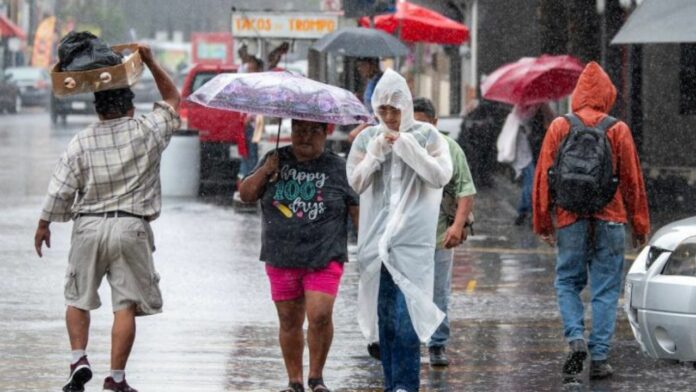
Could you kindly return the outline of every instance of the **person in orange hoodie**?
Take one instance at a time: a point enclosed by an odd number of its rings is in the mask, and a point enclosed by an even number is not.
[[[584,359],[590,354],[590,377],[594,379],[612,376],[613,370],[607,361],[611,340],[614,333],[617,307],[622,284],[625,241],[624,225],[631,222],[633,247],[644,246],[650,229],[647,199],[640,163],[629,127],[622,121],[615,122],[606,132],[609,141],[614,175],[619,177],[618,187],[611,201],[594,214],[581,216],[555,205],[550,193],[549,170],[553,165],[560,146],[570,131],[569,120],[559,116],[550,125],[543,142],[535,174],[533,194],[533,230],[546,242],[557,249],[555,288],[564,328],[564,336],[570,347],[570,352],[563,367],[564,376],[571,379],[582,372]],[[595,127],[605,118],[615,102],[616,90],[609,77],[597,63],[591,61],[583,71],[572,94],[572,111],[586,126]],[[584,335],[584,308],[580,294],[588,282],[588,276],[590,282],[592,313],[592,328],[587,345]]]

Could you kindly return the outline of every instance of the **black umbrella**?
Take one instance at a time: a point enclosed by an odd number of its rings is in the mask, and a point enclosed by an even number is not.
[[[370,28],[352,27],[347,27],[335,31],[323,37],[314,43],[311,48],[320,52],[329,53],[352,57],[397,57],[406,56],[409,52],[408,48],[400,41],[396,38],[380,30]]]

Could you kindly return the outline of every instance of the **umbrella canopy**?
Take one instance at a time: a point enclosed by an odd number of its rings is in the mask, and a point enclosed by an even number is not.
[[[0,13],[0,37],[16,37],[22,40],[26,40],[26,35],[24,31],[18,26],[5,16]]]
[[[396,7],[396,13],[375,16],[375,27],[392,34],[398,31],[399,38],[406,42],[421,42],[451,45],[461,45],[469,39],[469,31],[467,27],[432,10],[406,1],[400,0]],[[368,18],[364,17],[360,19],[361,26],[370,27],[370,22]]]
[[[219,74],[191,94],[188,99],[193,102],[212,108],[271,116],[345,125],[371,121],[372,117],[362,103],[350,92],[344,89],[319,82],[288,72],[261,72],[259,73]]]
[[[628,19],[611,42],[613,44],[644,43],[673,43],[696,42],[696,3],[692,0],[644,0],[636,10],[632,12]]]
[[[380,30],[367,28],[355,27],[346,27],[333,32],[316,41],[310,48],[318,51],[352,57],[399,57],[406,56],[409,52],[408,48],[396,38]]]
[[[583,64],[577,59],[571,56],[565,55],[555,56],[544,55],[535,58],[529,57],[522,58],[516,62],[504,65],[493,72],[481,83],[482,98],[516,105],[527,105],[556,100],[568,95],[572,92],[583,69]]]

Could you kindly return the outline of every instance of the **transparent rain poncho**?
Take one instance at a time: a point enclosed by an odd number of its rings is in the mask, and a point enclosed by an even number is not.
[[[444,315],[432,301],[434,256],[437,222],[443,186],[447,184],[452,174],[452,166],[447,142],[432,125],[414,120],[412,98],[405,79],[395,72],[387,69],[378,83],[372,97],[372,106],[376,114],[381,105],[393,106],[402,112],[398,139],[391,145],[383,136],[390,131],[379,116],[380,123],[361,132],[352,146],[347,163],[347,173],[350,184],[360,195],[360,212],[358,250],[358,261],[360,272],[358,303],[358,319],[362,332],[369,341],[378,341],[377,311],[380,271],[382,264],[386,267],[405,296],[408,310],[415,329],[421,341],[426,342],[442,322]]]

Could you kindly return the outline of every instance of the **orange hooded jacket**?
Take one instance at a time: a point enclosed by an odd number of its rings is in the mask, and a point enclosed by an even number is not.
[[[630,220],[634,235],[647,235],[650,227],[646,193],[639,160],[630,130],[625,122],[619,121],[606,132],[611,145],[614,174],[618,170],[619,186],[613,200],[592,217],[600,220],[625,223]],[[553,206],[549,191],[548,170],[553,165],[556,154],[562,142],[569,132],[570,126],[566,118],[558,117],[551,123],[544,139],[536,168],[533,192],[533,225],[535,233],[546,236],[555,232],[551,210]],[[596,62],[590,62],[584,69],[572,94],[572,110],[586,125],[595,126],[605,117],[614,104],[616,96],[616,89],[608,76]],[[570,225],[579,219],[578,215],[555,206],[555,227],[560,228]]]

